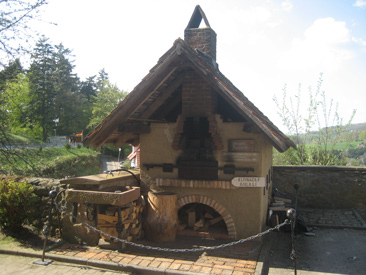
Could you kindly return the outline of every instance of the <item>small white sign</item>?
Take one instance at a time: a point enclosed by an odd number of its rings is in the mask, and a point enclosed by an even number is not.
[[[265,187],[266,185],[266,178],[264,177],[237,177],[232,179],[232,184],[237,187]]]

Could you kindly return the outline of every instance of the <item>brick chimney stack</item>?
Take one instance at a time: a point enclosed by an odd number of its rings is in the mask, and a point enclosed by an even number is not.
[[[215,31],[211,28],[207,19],[204,13],[198,4],[195,9],[187,27],[184,33],[184,39],[193,49],[197,49],[203,52],[209,56],[216,61],[216,35]],[[202,18],[207,26],[203,28],[199,28]]]

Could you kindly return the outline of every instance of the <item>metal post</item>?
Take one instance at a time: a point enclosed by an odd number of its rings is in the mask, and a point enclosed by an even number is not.
[[[57,192],[54,190],[53,190],[49,192],[49,196],[51,197],[51,203],[49,211],[48,220],[46,225],[44,229],[43,228],[43,233],[45,238],[44,240],[43,251],[41,259],[41,261],[39,260],[35,261],[34,264],[47,265],[51,263],[53,261],[51,260],[46,260],[45,262],[45,253],[48,237],[49,231],[50,233],[50,229],[52,218],[52,211],[54,203],[55,197],[57,196]]]
[[[297,213],[298,209],[298,192],[299,186],[298,184],[294,184],[295,194],[295,210]],[[295,226],[296,224],[296,218],[297,218],[295,214]]]
[[[120,163],[120,158],[121,148],[119,148],[118,159],[118,163]]]
[[[291,235],[292,248],[291,252],[290,257],[294,264],[294,274],[297,275],[296,257],[295,242],[295,233],[294,235],[295,230],[296,212],[294,209],[288,209],[287,212],[287,216],[290,220],[291,231]]]

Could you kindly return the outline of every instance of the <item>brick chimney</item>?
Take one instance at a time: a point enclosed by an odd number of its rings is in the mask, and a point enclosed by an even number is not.
[[[184,39],[193,49],[197,49],[201,51],[209,56],[216,61],[216,35],[215,31],[211,28],[207,19],[203,11],[198,4],[195,9],[187,27],[184,33]],[[207,26],[203,28],[199,28],[202,18]]]
[[[180,149],[184,151],[180,159],[182,161],[192,159],[201,161],[205,160],[218,162],[213,159],[212,150],[218,150],[223,148],[223,144],[217,128],[217,124],[215,116],[217,112],[218,99],[217,94],[211,87],[198,73],[193,70],[186,70],[185,80],[182,86],[182,114],[178,117],[177,126],[177,131],[174,138],[173,145],[173,149]],[[197,5],[185,31],[185,40],[193,49],[197,49],[204,53],[216,62],[216,34],[211,28],[205,15],[199,5]],[[207,27],[203,28],[199,28],[200,24],[203,19]]]

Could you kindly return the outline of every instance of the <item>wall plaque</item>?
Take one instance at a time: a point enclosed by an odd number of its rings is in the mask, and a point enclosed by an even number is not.
[[[265,187],[266,185],[266,178],[264,177],[236,177],[232,179],[232,184],[237,187]]]
[[[230,139],[228,142],[228,148],[229,152],[254,152],[255,150],[255,143],[253,139]]]
[[[258,160],[258,153],[256,152],[223,152],[222,155],[222,161],[227,162],[257,162]]]

